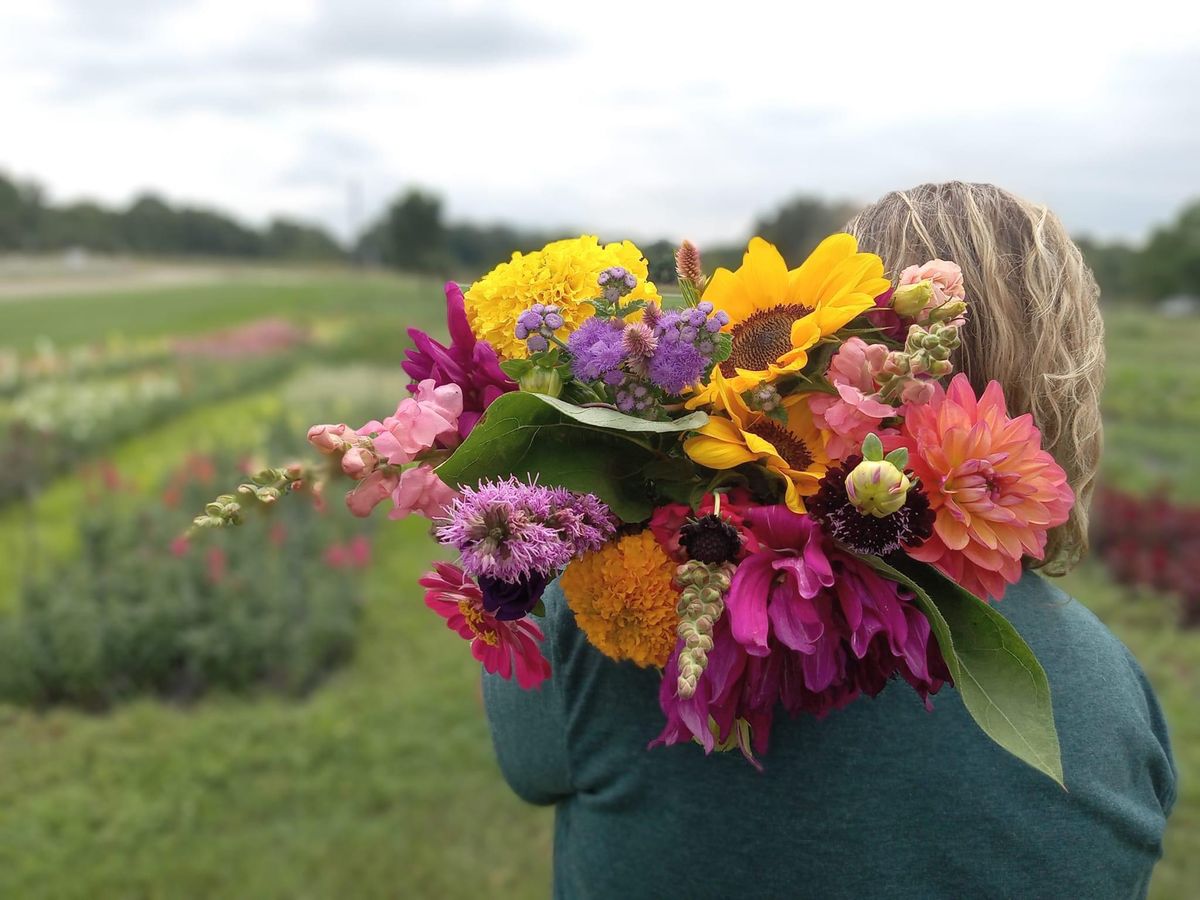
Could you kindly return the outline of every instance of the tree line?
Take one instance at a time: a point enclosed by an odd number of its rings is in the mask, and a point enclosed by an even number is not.
[[[13,180],[0,173],[0,252],[45,252],[81,248],[103,253],[125,253],[154,256],[201,256],[331,261],[345,259],[345,251],[330,234],[318,226],[286,218],[275,218],[263,229],[254,229],[219,211],[170,203],[153,193],[142,194],[119,210],[88,201],[57,205],[48,202],[42,189],[34,182]]]
[[[513,225],[447,221],[440,196],[415,187],[404,191],[347,248],[320,226],[287,218],[276,218],[259,230],[211,209],[171,204],[155,194],[143,194],[121,210],[89,202],[51,205],[38,185],[0,176],[0,251],[44,252],[80,247],[99,252],[151,255],[186,255],[324,261],[353,260],[411,271],[471,280],[518,251],[532,251],[555,239],[578,235],[579,230],[526,228]],[[1195,200],[1141,243],[1077,239],[1107,299],[1130,301],[1152,301],[1177,294],[1200,295],[1200,200]],[[799,195],[756,220],[752,231],[775,243],[787,259],[802,259],[823,236],[840,229],[857,210],[854,204]],[[659,240],[640,244],[650,264],[650,277],[659,283],[674,279],[674,241]],[[702,247],[708,267],[738,265],[744,243]]]

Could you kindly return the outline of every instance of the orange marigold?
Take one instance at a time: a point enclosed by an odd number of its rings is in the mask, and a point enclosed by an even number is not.
[[[665,665],[676,643],[678,590],[673,582],[676,565],[663,550],[650,530],[605,543],[601,549],[572,561],[561,577],[561,587],[578,625],[590,642],[606,655],[617,660],[631,660],[641,667]]]

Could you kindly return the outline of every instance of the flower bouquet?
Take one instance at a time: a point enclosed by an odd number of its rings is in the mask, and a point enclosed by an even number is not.
[[[695,741],[707,752],[737,748],[751,760],[766,752],[776,711],[823,716],[902,678],[926,702],[949,682],[990,738],[1061,784],[1062,770],[1046,675],[1026,644],[989,603],[1020,578],[1024,558],[1041,558],[1049,529],[1065,521],[1074,499],[1063,471],[1044,449],[1030,416],[1009,417],[1000,385],[991,382],[980,394],[951,364],[969,310],[958,266],[940,259],[904,270],[893,287],[878,256],[858,251],[854,237],[837,233],[794,270],[764,239],[752,239],[739,269],[704,273],[697,248],[686,241],[677,253],[679,295],[665,299],[647,278],[647,262],[631,242],[602,245],[593,237],[560,241],[502,264],[466,290],[447,283],[448,346],[415,329],[403,366],[413,382],[392,416],[354,428],[344,424],[314,426],[307,436],[327,462],[266,470],[208,506],[196,528],[237,523],[251,504],[271,504],[287,491],[321,490],[335,472],[357,481],[346,501],[357,516],[390,499],[390,516],[426,515],[437,540],[457,553],[457,564],[439,563],[421,580],[427,605],[464,639],[488,671],[535,689],[551,672],[540,648],[544,591],[555,578],[581,632],[610,659],[660,669],[664,729],[650,745]]]

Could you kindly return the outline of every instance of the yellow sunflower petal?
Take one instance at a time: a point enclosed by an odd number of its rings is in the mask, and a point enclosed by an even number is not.
[[[839,262],[854,255],[857,250],[856,238],[848,234],[835,234],[824,239],[803,263],[789,274],[787,292],[788,299],[812,305],[820,299],[820,290],[830,273]]]
[[[786,296],[789,276],[786,262],[776,247],[760,237],[755,237],[750,240],[739,274],[744,287],[753,299],[756,309],[766,308],[783,302]],[[732,319],[734,314],[727,309]]]
[[[731,442],[703,434],[699,434],[684,441],[683,447],[686,454],[697,463],[710,468],[722,470],[732,468],[745,463],[754,461],[757,457],[747,449],[744,444]]]

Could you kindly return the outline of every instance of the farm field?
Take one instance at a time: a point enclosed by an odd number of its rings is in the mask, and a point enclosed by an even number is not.
[[[98,713],[58,707],[44,714],[0,703],[0,897],[543,897],[549,892],[552,815],[523,805],[505,788],[491,754],[477,691],[477,668],[452,634],[422,605],[416,579],[429,561],[431,547],[419,522],[378,523],[369,567],[363,571],[360,635],[354,657],[302,697],[214,690],[195,702],[138,697]],[[77,346],[120,334],[124,355],[112,369],[67,377],[71,389],[97,381],[131,384],[174,378],[179,388],[132,432],[100,423],[77,443],[89,460],[109,460],[114,478],[150,492],[191,453],[258,449],[273,423],[288,423],[300,454],[307,423],[356,416],[363,410],[388,411],[405,384],[399,366],[407,324],[439,329],[443,311],[439,285],[429,281],[324,270],[278,275],[236,272],[167,287],[10,296],[0,299],[0,352],[53,347],[56,360]],[[1114,309],[1108,317],[1110,368],[1106,405],[1108,482],[1137,494],[1168,488],[1174,497],[1200,504],[1200,464],[1193,450],[1200,427],[1200,368],[1190,354],[1200,339],[1200,323]],[[1108,623],[1140,659],[1166,706],[1181,772],[1181,791],[1151,896],[1168,900],[1193,896],[1200,868],[1200,630],[1180,630],[1176,600],[1115,585],[1095,562],[1063,584]],[[0,617],[16,615],[26,580],[56,571],[82,552],[78,510],[96,501],[87,479],[78,473],[51,471],[34,498],[0,495]],[[250,349],[243,358],[182,364],[172,341],[265,321],[284,320],[305,334],[292,345]],[[33,371],[0,396],[0,422],[44,376]],[[214,389],[214,374],[251,370],[256,374]]]

